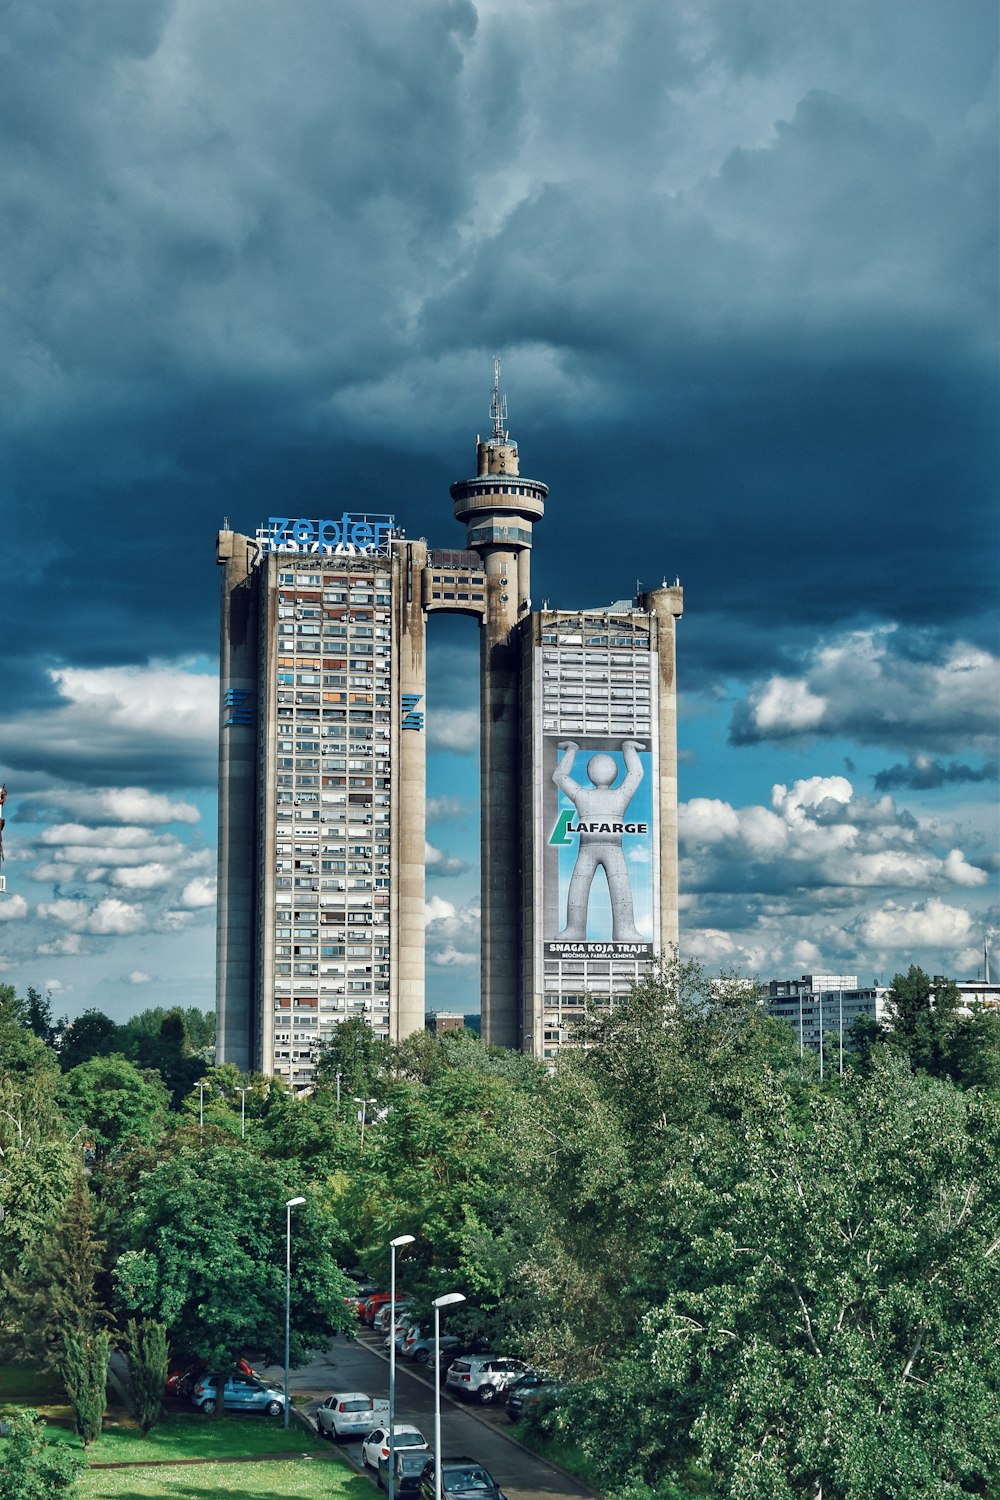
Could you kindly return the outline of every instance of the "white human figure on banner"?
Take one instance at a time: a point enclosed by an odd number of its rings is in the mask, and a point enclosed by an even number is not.
[[[635,926],[632,887],[622,845],[623,833],[580,831],[577,857],[568,892],[565,927],[558,935],[559,941],[586,941],[590,893],[598,866],[604,868],[609,890],[612,918],[612,941],[631,944],[646,941]],[[560,742],[559,749],[563,752],[552,779],[576,809],[578,822],[590,824],[623,824],[626,810],[644,775],[638,752],[646,747],[638,741],[628,738],[620,743],[627,773],[617,787],[613,784],[620,768],[614,757],[604,752],[593,755],[586,765],[591,786],[581,786],[570,776],[579,747],[574,741]]]

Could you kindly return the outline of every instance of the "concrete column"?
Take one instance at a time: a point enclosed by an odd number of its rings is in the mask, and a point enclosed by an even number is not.
[[[426,715],[426,649],[422,575],[427,562],[427,544],[415,540],[396,550],[394,565],[394,659],[399,665],[392,678],[396,686],[392,708],[395,776],[391,785],[395,906],[391,919],[395,931],[393,979],[391,985],[390,1036],[397,1041],[425,1027],[425,1012],[426,730],[403,728],[403,700],[408,694],[417,697],[416,713]]]
[[[677,707],[676,696],[676,622],[683,614],[683,591],[678,585],[648,592],[639,598],[642,606],[655,616],[658,659],[659,804],[658,808],[660,860],[659,883],[661,952],[679,947],[678,860]]]
[[[517,615],[517,554],[498,550],[486,554],[487,612],[481,639],[481,795],[483,835],[481,859],[482,953],[482,1028],[484,1041],[516,1048],[519,1040],[520,1002],[521,902],[519,769],[520,747],[519,688],[519,642],[515,630]]]
[[[531,551],[530,547],[525,547],[517,554],[517,589],[519,608],[519,613],[523,613],[528,609],[530,602],[530,569]]]
[[[256,908],[256,784],[258,727],[260,720],[258,669],[259,579],[253,568],[257,547],[248,537],[224,530],[217,537],[217,562],[223,570],[221,577],[217,953],[216,972],[217,1062],[230,1063],[245,1071],[253,1065],[256,1024],[255,967]],[[230,691],[240,702],[226,702]]]

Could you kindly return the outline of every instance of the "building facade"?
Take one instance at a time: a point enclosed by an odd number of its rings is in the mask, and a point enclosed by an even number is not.
[[[476,441],[476,474],[451,486],[454,515],[466,528],[464,550],[436,549],[398,535],[393,516],[345,514],[335,521],[273,518],[252,537],[224,528],[215,551],[222,573],[217,1014],[219,1060],[309,1084],[316,1046],[340,1021],[361,1015],[380,1035],[398,1040],[424,1025],[426,637],[429,617],[443,611],[467,614],[480,626],[482,882],[482,1031],[485,1040],[551,1057],[569,1033],[585,993],[613,1002],[658,953],[678,944],[675,628],[683,602],[677,583],[602,610],[532,612],[529,565],[535,524],[543,518],[548,486],[520,475],[518,447],[509,436],[496,366],[489,438]]]
[[[805,975],[797,979],[772,980],[768,985],[764,1003],[768,1014],[792,1025],[798,1038],[800,1052],[811,1050],[832,1067],[839,1068],[841,1051],[850,1048],[850,1030],[861,1016],[881,1023],[884,1012],[884,998],[888,991],[886,987],[858,988],[857,975]]]
[[[571,1036],[586,997],[610,1003],[622,998],[655,957],[678,944],[675,628],[682,609],[681,589],[676,585],[596,610],[534,612],[521,632],[521,807],[522,897],[520,1034],[540,1056],[550,1059]]]

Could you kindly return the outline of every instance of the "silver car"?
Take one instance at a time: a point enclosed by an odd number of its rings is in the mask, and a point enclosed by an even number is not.
[[[512,1358],[487,1354],[478,1356],[466,1356],[455,1359],[447,1372],[445,1385],[453,1393],[476,1399],[482,1405],[490,1404],[505,1392],[510,1385],[527,1373],[528,1368],[522,1361]]]

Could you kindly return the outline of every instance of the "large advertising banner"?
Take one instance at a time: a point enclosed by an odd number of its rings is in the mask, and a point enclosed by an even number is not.
[[[542,813],[543,817],[543,939],[546,957],[641,957],[653,954],[656,935],[654,923],[654,760],[648,739],[580,736],[573,739],[551,734],[543,739]]]

